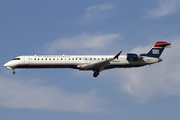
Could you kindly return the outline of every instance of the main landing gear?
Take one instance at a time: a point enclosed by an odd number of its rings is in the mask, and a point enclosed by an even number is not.
[[[93,76],[96,77],[99,75],[100,71],[101,70],[94,70],[94,72]]]

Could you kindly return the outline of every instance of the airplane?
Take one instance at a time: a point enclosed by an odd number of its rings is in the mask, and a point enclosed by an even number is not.
[[[13,59],[5,64],[3,65],[6,67],[13,70],[13,74],[15,74],[15,69],[27,69],[36,68],[34,69],[43,68],[69,68],[88,71],[93,71],[93,77],[97,77],[101,71],[116,68],[124,68],[139,67],[156,63],[163,61],[161,60],[163,59],[159,58],[165,48],[169,48],[171,44],[171,43],[166,42],[162,41],[157,41],[154,45],[147,53],[141,54],[140,55],[133,53],[127,53],[127,55],[124,55],[120,56],[120,55],[122,51],[121,51],[116,55],[115,56],[111,55],[64,55],[36,55],[36,54],[32,56],[19,56]]]

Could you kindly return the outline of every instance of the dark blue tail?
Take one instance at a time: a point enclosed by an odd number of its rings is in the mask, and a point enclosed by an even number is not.
[[[145,56],[159,58],[163,51],[165,47],[168,47],[172,44],[170,43],[161,41],[157,41],[159,42],[156,42],[152,48],[145,54],[140,54],[140,56]]]

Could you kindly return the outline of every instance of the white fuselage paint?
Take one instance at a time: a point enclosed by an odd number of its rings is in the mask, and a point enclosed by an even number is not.
[[[83,70],[93,70],[91,69],[80,69],[80,67],[78,66],[85,65],[86,65],[102,61],[115,57],[112,55],[37,55],[32,56],[19,56],[15,58],[21,58],[17,60],[12,60],[3,65],[9,69],[28,68],[71,68]],[[120,56],[119,55],[118,59],[113,60],[110,64],[103,68],[106,69],[119,68],[123,68],[138,67],[150,64],[153,64],[161,61],[163,60],[159,58],[149,57],[143,57],[142,59],[138,60],[131,60],[133,61],[126,60],[127,56],[126,55],[122,56],[124,55]]]

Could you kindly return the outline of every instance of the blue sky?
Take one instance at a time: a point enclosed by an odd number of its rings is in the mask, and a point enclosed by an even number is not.
[[[149,1],[137,0],[93,0],[89,1],[83,0],[50,0],[33,0],[29,1],[19,0],[0,0],[0,48],[1,58],[0,62],[2,66],[0,69],[0,119],[7,120],[38,120],[40,119],[47,120],[51,119],[56,120],[62,119],[69,120],[90,120],[94,119],[115,120],[123,119],[130,120],[157,120],[162,119],[167,120],[180,118],[179,109],[180,111],[180,77],[179,73],[180,69],[180,62],[179,64],[180,55],[178,54],[180,42],[180,4],[179,0],[153,0]],[[140,68],[122,69],[115,69],[107,71],[103,71],[97,78],[93,78],[92,72],[81,71],[69,69],[52,69],[16,70],[17,74],[13,75],[11,70],[4,68],[3,64],[15,57],[21,55],[39,55],[56,54],[60,55],[65,54],[69,55],[100,54],[106,55],[107,54],[115,55],[122,50],[124,55],[128,52],[142,53],[147,52],[154,43],[159,40],[173,43],[171,48],[165,50],[161,57],[164,61],[153,65]]]

